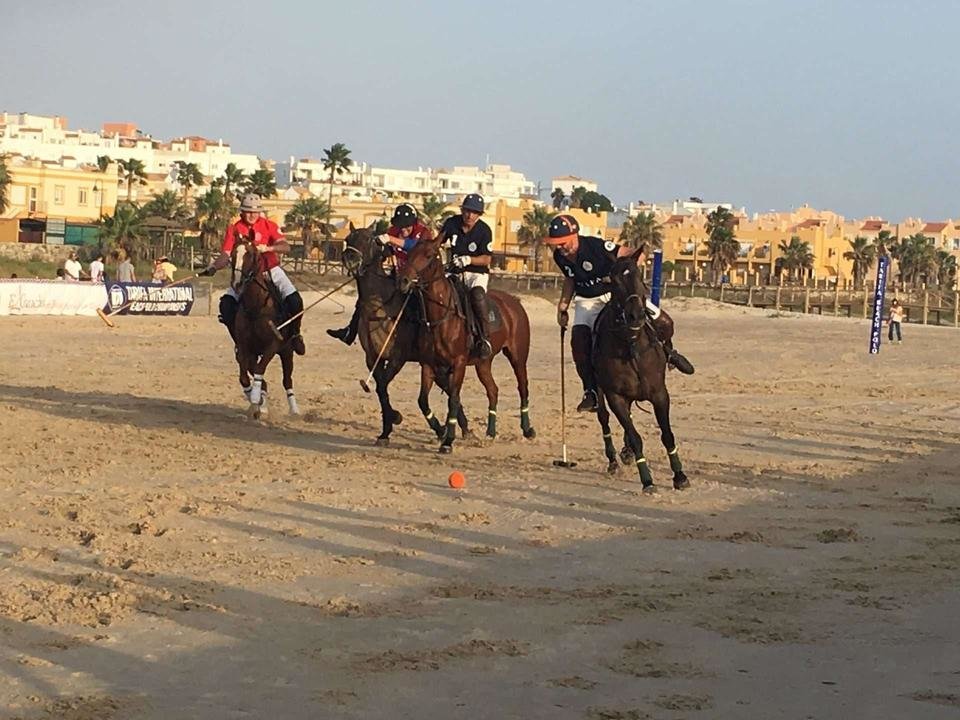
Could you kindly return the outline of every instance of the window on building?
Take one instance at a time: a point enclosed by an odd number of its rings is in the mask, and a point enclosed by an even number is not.
[[[65,190],[65,186],[61,185],[56,185],[54,188],[54,200],[55,204],[60,205],[64,204]]]
[[[36,187],[29,187],[29,197],[28,208],[29,212],[36,212],[38,208],[38,191]]]
[[[80,188],[78,192],[78,204],[82,206],[86,206],[88,202],[88,190],[85,188]]]

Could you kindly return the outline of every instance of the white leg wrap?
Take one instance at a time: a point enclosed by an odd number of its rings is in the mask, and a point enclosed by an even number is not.
[[[261,399],[259,405],[260,411],[262,416],[268,414],[268,395],[266,391],[261,392]]]
[[[300,413],[298,405],[295,396],[293,389],[287,391],[287,397],[289,408],[290,414],[295,415],[299,415]]]
[[[649,314],[652,319],[656,319],[661,315],[661,310],[658,306],[653,304],[648,298],[646,301],[646,308]]]
[[[252,405],[260,405],[262,397],[262,391],[263,375],[255,375],[251,387],[249,398]]]

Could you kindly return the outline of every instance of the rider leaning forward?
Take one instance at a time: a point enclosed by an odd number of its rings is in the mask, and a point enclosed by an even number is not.
[[[268,274],[280,295],[283,314],[289,319],[304,310],[301,296],[280,265],[279,255],[289,252],[290,247],[278,225],[264,216],[260,197],[254,194],[248,194],[243,197],[240,207],[240,219],[227,227],[221,253],[214,262],[199,274],[203,276],[212,276],[216,271],[229,266],[231,255],[237,240],[250,239],[260,252],[261,271]],[[235,343],[235,321],[240,301],[232,286],[220,299],[219,320],[225,325]],[[301,333],[301,315],[289,323],[289,337],[292,349],[301,356],[306,352]]]
[[[609,274],[615,259],[633,254],[631,249],[600,238],[580,235],[579,224],[573,216],[557,215],[551,222],[546,243],[555,246],[554,261],[566,276],[557,314],[558,324],[565,329],[568,323],[568,308],[573,302],[574,318],[571,336],[571,348],[577,372],[583,384],[584,395],[576,410],[583,412],[597,411],[598,400],[592,360],[593,329],[596,319],[611,298]],[[673,322],[668,314],[648,302],[647,309],[650,322],[665,350],[668,364],[687,374],[695,372],[692,364],[672,347]],[[644,262],[641,254],[637,264]]]
[[[491,356],[492,349],[489,339],[489,322],[486,295],[489,279],[489,269],[492,257],[492,233],[490,227],[480,218],[485,208],[483,198],[477,194],[467,194],[461,205],[461,214],[447,218],[440,231],[440,241],[450,246],[453,256],[450,264],[454,272],[460,273],[464,284],[468,291],[470,303],[477,320],[479,335],[473,352],[482,359]]]
[[[387,232],[377,237],[378,242],[385,246],[392,246],[394,259],[398,270],[402,269],[409,251],[421,240],[431,240],[434,235],[432,229],[420,222],[416,209],[412,205],[405,203],[395,208],[391,221],[391,225]],[[343,328],[326,330],[327,334],[349,345],[355,341],[358,332],[360,316],[360,303],[357,302],[349,324]]]

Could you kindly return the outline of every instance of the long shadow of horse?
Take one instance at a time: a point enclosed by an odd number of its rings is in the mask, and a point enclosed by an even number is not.
[[[187,430],[199,434],[204,433],[236,441],[257,442],[273,446],[282,445],[292,448],[330,453],[338,453],[367,448],[365,444],[359,441],[305,428],[296,429],[274,425],[263,425],[245,422],[240,414],[223,405],[176,400],[122,393],[105,394],[96,392],[71,391],[51,386],[23,386],[0,384],[0,401],[35,411],[69,419],[94,420],[105,424],[162,430],[172,429]]]

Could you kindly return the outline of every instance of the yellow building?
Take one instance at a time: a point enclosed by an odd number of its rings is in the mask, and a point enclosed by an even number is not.
[[[72,232],[71,228],[91,227],[98,222],[101,214],[113,214],[117,201],[116,165],[111,165],[104,174],[94,168],[84,167],[71,168],[56,164],[14,157],[7,159],[6,164],[11,181],[7,193],[9,208],[0,218],[0,242],[14,242],[21,240],[35,242],[61,243],[73,236],[83,237],[82,231]]]

